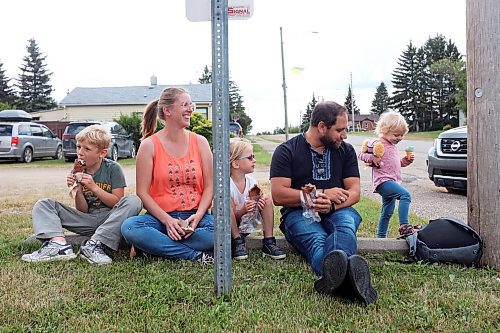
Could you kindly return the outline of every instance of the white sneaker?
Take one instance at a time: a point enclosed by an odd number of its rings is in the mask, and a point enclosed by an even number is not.
[[[62,245],[53,241],[45,241],[40,248],[40,249],[30,254],[25,254],[20,258],[24,261],[29,262],[40,262],[60,260],[70,260],[76,258],[76,254],[74,253],[70,244]]]
[[[81,246],[79,251],[80,257],[84,258],[89,262],[93,264],[99,265],[110,264],[112,263],[112,259],[104,252],[101,242],[91,239],[84,241]]]

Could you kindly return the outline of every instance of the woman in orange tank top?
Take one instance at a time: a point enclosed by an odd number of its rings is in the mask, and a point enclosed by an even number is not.
[[[147,211],[144,215],[129,218],[122,224],[121,231],[125,239],[131,246],[131,258],[138,253],[145,252],[153,255],[176,259],[198,260],[203,264],[213,262],[214,219],[207,211],[212,203],[213,189],[213,158],[209,144],[205,138],[186,129],[190,124],[190,118],[193,111],[193,104],[187,91],[180,88],[167,88],[161,94],[159,100],[152,101],[146,108],[142,125],[142,142],[138,151],[136,166],[136,191]],[[155,134],[157,117],[166,125]]]

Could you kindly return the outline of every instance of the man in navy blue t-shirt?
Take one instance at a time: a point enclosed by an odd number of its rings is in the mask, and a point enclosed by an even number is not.
[[[346,130],[348,121],[346,108],[334,102],[320,102],[313,110],[308,130],[278,146],[273,155],[270,170],[271,190],[274,203],[281,206],[282,220],[281,228],[284,232],[286,238],[310,263],[315,274],[322,277],[314,283],[315,290],[322,294],[346,296],[358,300],[367,305],[376,301],[378,292],[371,286],[370,270],[367,261],[356,254],[357,247],[356,232],[362,218],[352,206],[360,200],[360,179],[356,153],[352,145],[342,141],[347,138]],[[316,217],[317,222],[303,209],[304,201],[301,188],[307,184],[313,184],[316,188],[316,196],[310,209]]]

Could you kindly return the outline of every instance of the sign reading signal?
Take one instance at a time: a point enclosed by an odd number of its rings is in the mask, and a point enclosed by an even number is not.
[[[194,22],[211,21],[211,6],[212,0],[186,0],[186,16],[189,21]],[[243,20],[248,19],[252,16],[254,8],[253,4],[253,0],[228,0],[228,19],[233,20]]]

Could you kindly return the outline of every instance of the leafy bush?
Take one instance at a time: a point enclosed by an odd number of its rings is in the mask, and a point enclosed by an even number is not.
[[[453,128],[451,124],[445,124],[447,125],[443,126],[443,130],[448,130],[452,128]]]
[[[131,115],[121,114],[119,118],[112,119],[121,125],[131,135],[131,139],[135,142],[134,143],[137,150],[140,144],[141,134],[141,126],[142,118],[136,113],[129,114]]]

